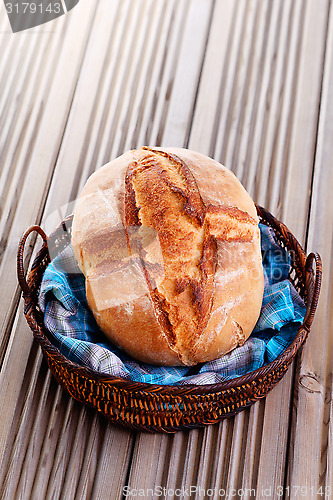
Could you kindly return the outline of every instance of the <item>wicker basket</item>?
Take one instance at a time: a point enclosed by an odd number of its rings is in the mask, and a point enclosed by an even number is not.
[[[290,252],[292,259],[290,279],[306,303],[306,316],[292,344],[274,361],[248,374],[229,381],[211,385],[162,386],[134,382],[100,373],[74,363],[65,358],[49,340],[43,322],[43,318],[37,304],[38,292],[44,271],[50,260],[49,251],[60,251],[69,242],[72,217],[67,218],[48,239],[40,226],[33,226],[26,231],[19,245],[17,263],[18,279],[23,292],[26,319],[47,360],[50,369],[58,382],[78,401],[93,407],[113,422],[138,430],[172,432],[179,430],[193,428],[215,423],[226,417],[232,416],[264,397],[278,382],[286,372],[297,352],[305,341],[310,330],[317,305],[320,290],[322,269],[320,256],[314,252],[307,256],[298,242],[285,226],[262,207],[256,206],[261,222],[272,227],[281,246]],[[23,256],[25,243],[29,234],[35,231],[43,237],[44,244],[34,260],[26,280],[24,271]]]

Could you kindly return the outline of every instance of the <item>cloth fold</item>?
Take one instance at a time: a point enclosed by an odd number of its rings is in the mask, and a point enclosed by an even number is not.
[[[306,307],[301,297],[288,279],[291,261],[290,256],[278,243],[274,231],[264,224],[259,224],[261,236],[261,245],[265,282],[264,295],[260,317],[250,337],[244,344],[219,359],[191,367],[166,367],[149,365],[135,360],[109,342],[100,330],[88,306],[85,291],[85,278],[78,267],[70,244],[49,264],[44,274],[39,295],[39,305],[44,314],[44,323],[51,341],[67,359],[103,373],[139,382],[164,385],[175,385],[194,384],[201,385],[217,383],[249,373],[276,359],[292,342],[305,315]]]

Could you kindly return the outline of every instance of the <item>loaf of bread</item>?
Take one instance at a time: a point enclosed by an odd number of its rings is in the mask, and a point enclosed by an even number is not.
[[[257,212],[252,199],[232,172],[217,162],[201,154],[181,148],[153,148],[144,147],[124,154],[101,168],[91,175],[77,201],[73,220],[72,239],[75,257],[86,278],[87,301],[101,330],[116,345],[138,360],[159,365],[192,365],[218,358],[245,342],[251,333],[260,314],[264,283]]]

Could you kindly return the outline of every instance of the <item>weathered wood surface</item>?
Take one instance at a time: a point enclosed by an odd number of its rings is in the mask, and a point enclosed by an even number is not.
[[[165,488],[164,498],[173,498],[172,492],[183,487],[182,498],[208,498],[223,498],[224,491],[238,498],[279,498],[329,498],[333,480],[332,371],[332,264],[333,50],[333,12],[330,0],[98,0],[82,0],[70,13],[40,27],[12,35],[2,4],[0,8],[0,281],[2,289],[0,300],[0,409],[0,498],[122,499],[125,485],[133,493]],[[49,232],[71,207],[90,172],[124,151],[145,144],[186,146],[212,156],[232,169],[257,201],[285,222],[308,250],[320,251],[324,262],[324,282],[318,311],[308,343],[292,368],[267,398],[231,419],[203,429],[169,435],[138,433],[115,427],[90,410],[79,405],[58,387],[50,373],[24,319],[15,270],[17,243],[24,229],[37,222]],[[40,244],[27,247],[27,262]]]

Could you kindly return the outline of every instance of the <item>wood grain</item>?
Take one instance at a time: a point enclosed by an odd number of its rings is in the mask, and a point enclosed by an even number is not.
[[[333,485],[332,370],[333,343],[330,333],[332,321],[332,190],[333,12],[330,0],[250,0],[246,2],[227,0],[101,0],[97,3],[81,1],[70,13],[45,26],[13,35],[4,16],[0,17],[0,280],[4,290],[0,298],[0,393],[1,415],[0,438],[0,498],[123,499],[124,487],[150,489],[160,486],[172,490],[197,486],[192,498],[203,498],[202,489],[247,490],[245,498],[251,498],[253,488],[262,499],[267,488],[307,486],[309,492]],[[50,374],[23,315],[15,271],[17,242],[25,228],[39,221],[48,234],[73,208],[78,194],[89,174],[122,152],[143,145],[185,146],[212,156],[233,170],[256,200],[285,222],[304,245],[323,254],[324,279],[320,303],[311,334],[298,362],[266,398],[237,416],[212,427],[168,435],[153,435],[117,428],[75,401],[59,387]],[[27,248],[27,262],[37,252],[33,240]]]
[[[21,115],[15,121],[15,127],[18,127],[18,136],[25,138],[15,145],[14,157],[6,158],[11,170],[18,171],[17,176],[12,176],[11,183],[5,189],[10,192],[10,206],[4,205],[4,212],[1,221],[2,255],[0,266],[0,278],[2,283],[6,283],[7,293],[2,296],[0,303],[1,331],[0,342],[0,356],[3,354],[17,304],[18,295],[17,282],[15,274],[17,242],[27,227],[40,220],[48,189],[71,103],[77,76],[84,53],[84,47],[87,40],[89,22],[94,10],[90,4],[83,9],[84,24],[79,16],[59,18],[58,30],[52,34],[49,48],[44,33],[41,33],[41,45],[47,44],[47,52],[46,62],[42,66],[43,72],[33,72],[35,79],[31,86],[40,85],[32,101],[22,99]],[[29,48],[35,37],[30,36],[22,49],[29,60]],[[4,133],[15,137],[15,133],[5,128]],[[16,88],[18,93],[30,90],[28,84],[27,89]],[[73,21],[72,29],[68,29],[69,19]],[[36,60],[37,66],[39,62],[38,56]],[[64,73],[69,78],[63,78]],[[62,58],[61,51],[65,52]],[[20,77],[16,81],[21,82]]]
[[[294,396],[291,441],[288,465],[288,483],[292,489],[297,485],[306,485],[309,491],[313,491],[313,498],[319,498],[322,490],[324,498],[329,498],[328,488],[332,487],[332,441],[331,437],[332,407],[332,365],[333,345],[331,331],[332,319],[332,249],[333,235],[331,222],[333,210],[332,200],[333,178],[330,166],[332,155],[333,133],[332,123],[333,55],[332,51],[333,33],[333,13],[331,8],[329,18],[322,92],[317,141],[315,166],[312,193],[307,247],[309,252],[315,248],[320,252],[323,260],[323,285],[316,318],[309,338],[304,348],[298,369]]]
[[[318,106],[321,89],[321,70],[312,73],[311,67],[314,51],[319,69],[322,64],[325,48],[327,13],[327,3],[315,14],[315,5],[311,2],[305,12],[303,2],[274,2],[271,10],[262,2],[247,2],[247,11],[237,9],[239,5],[234,5],[229,18],[235,20],[228,39],[231,63],[224,67],[219,62],[221,86],[213,85],[210,78],[215,60],[207,54],[203,70],[196,108],[216,110],[215,121],[208,114],[195,114],[189,146],[195,149],[197,139],[201,152],[214,156],[232,169],[243,182],[256,201],[263,204],[279,217],[284,209],[284,221],[292,228],[304,244],[306,231],[316,135]],[[230,476],[225,477],[221,487],[254,487],[259,491],[284,485],[285,476],[285,461],[287,457],[291,393],[292,389],[292,369],[267,397],[265,402],[258,403],[259,409],[251,408],[250,413],[254,428],[261,426],[261,432],[256,435],[258,441],[252,444],[255,448],[255,463],[250,467],[244,464],[245,472],[239,465],[240,458],[250,452],[243,444],[242,455],[237,451],[244,436],[243,432],[238,432],[239,439],[232,438],[232,453],[238,456],[234,464],[229,455],[225,457]],[[285,199],[286,178],[291,179],[298,187]],[[212,35],[226,38],[226,34],[214,30],[214,20],[218,26],[218,18],[213,16]],[[302,52],[302,60],[298,55],[303,45],[309,46],[316,31],[316,40],[307,51]],[[303,209],[285,208],[291,198]],[[305,143],[308,150],[300,165],[294,159],[298,155],[303,155]],[[304,102],[311,93],[310,105],[304,106]],[[206,143],[203,131],[207,127],[209,134]],[[301,126],[306,115],[307,129]],[[218,2],[216,9],[223,9]],[[206,94],[204,84],[208,86]]]

